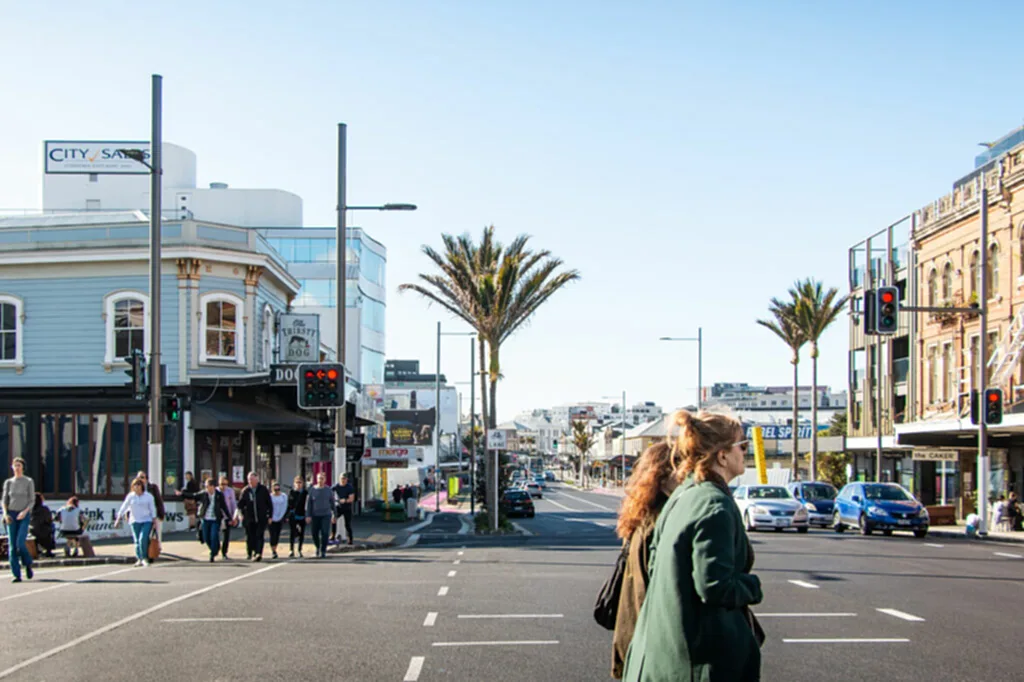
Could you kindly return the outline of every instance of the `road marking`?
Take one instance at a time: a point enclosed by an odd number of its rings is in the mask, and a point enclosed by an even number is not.
[[[461,562],[461,560],[459,559],[457,559],[453,561],[453,565],[459,565]]]
[[[464,614],[456,616],[460,619],[491,619],[514,618],[562,618],[564,614]]]
[[[414,532],[419,530],[428,526],[432,523],[435,512],[426,512],[424,521],[408,528],[406,530],[410,532]]]
[[[164,619],[160,622],[171,623],[213,622],[252,622],[263,621],[263,617],[209,617],[207,618],[197,617],[195,618],[176,618]]]
[[[282,567],[293,562],[284,562],[275,564],[225,580],[165,601],[109,624],[15,665],[0,672],[0,679],[7,677],[21,670],[127,624],[136,621],[164,608],[253,576]]]
[[[1009,558],[1015,558],[1017,559],[1024,558],[1024,556],[1017,554],[1008,553],[1000,552],[994,552],[993,555]]]
[[[402,682],[417,682],[424,663],[425,657],[421,656],[413,656],[410,661],[409,666]]]
[[[439,612],[428,612],[428,613],[423,623],[423,627],[432,627],[435,623]]]
[[[893,637],[893,638],[880,637],[871,639],[858,639],[854,637],[838,637],[834,639],[817,638],[819,639],[783,639],[784,644],[896,644],[909,642],[911,640]]]
[[[570,512],[576,513],[580,513],[582,510],[573,509],[560,503],[550,499],[547,499],[547,503],[548,502],[560,508]]]
[[[523,535],[526,536],[534,536],[535,534],[524,527],[518,523],[512,522],[513,528]]]
[[[408,539],[402,544],[398,547],[402,548],[406,548],[411,547],[417,544],[421,536],[417,533],[413,533],[415,534],[410,535]]]
[[[59,584],[25,592],[21,592],[1,598],[0,602],[21,598],[35,594],[51,591],[68,587],[73,585],[85,583],[126,572],[136,570],[136,567],[130,567],[73,581]]]
[[[455,577],[457,573],[457,571],[455,570],[450,570],[447,575],[447,577]]]
[[[559,644],[559,640],[524,640],[520,641],[478,641],[456,642],[434,642],[431,646],[438,647],[484,646],[511,646],[534,645],[554,645]]]
[[[464,535],[468,534],[471,529],[471,525],[469,520],[464,515],[459,517],[460,527],[461,528],[457,531],[457,535]]]
[[[458,551],[457,554],[459,556],[461,556],[465,553],[462,551]]]
[[[810,589],[819,589],[818,585],[806,581],[798,580],[788,580],[789,583],[802,587]]]
[[[437,594],[437,596],[444,596],[448,594],[448,590],[449,590],[448,586],[441,586]]]
[[[877,608],[876,610],[882,613],[905,620],[913,622],[924,622],[926,619],[894,609],[888,608]]]
[[[758,613],[754,614],[759,618],[784,617],[802,618],[803,617],[857,617],[856,613],[847,612],[827,613]]]
[[[610,508],[590,501],[585,499],[576,497],[565,493],[561,493],[562,496],[582,503],[590,505],[597,508],[605,511],[616,512],[618,511],[617,508]]]
[[[933,543],[923,543],[924,545],[925,546],[937,548],[943,548],[944,546],[943,544]]]

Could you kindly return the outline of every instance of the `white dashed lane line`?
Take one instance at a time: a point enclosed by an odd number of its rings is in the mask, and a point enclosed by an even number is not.
[[[1024,556],[1018,554],[999,552],[994,552],[993,555],[1001,557],[1019,559],[1024,558]]]
[[[819,589],[818,585],[806,581],[798,580],[788,580],[788,582],[797,586],[809,589]]]
[[[417,682],[424,663],[425,657],[421,656],[413,656],[410,661],[405,677],[403,678],[403,682]]]
[[[436,620],[438,616],[438,612],[428,612],[428,613],[423,623],[423,627],[431,627],[435,625]]]
[[[448,572],[447,577],[455,577],[458,571],[452,570]]]
[[[881,613],[912,622],[924,622],[926,619],[894,609],[888,608],[877,608],[876,610]]]
[[[447,595],[449,590],[448,586],[441,586],[437,594],[437,596],[443,596]]]
[[[925,547],[926,546],[936,548],[943,548],[944,546],[943,544],[933,543],[923,543]]]
[[[604,511],[617,512],[617,508],[608,507],[592,502],[588,500],[563,493],[560,493],[561,497],[567,498],[578,502],[586,504]]]

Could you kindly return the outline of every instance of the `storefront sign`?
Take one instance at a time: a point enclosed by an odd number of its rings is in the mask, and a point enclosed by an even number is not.
[[[236,465],[232,467],[232,483],[244,483],[245,481],[244,466]]]
[[[102,500],[94,501],[82,500],[79,504],[82,518],[90,519],[85,532],[92,539],[123,537],[131,537],[131,524],[123,521],[119,528],[114,528],[113,524],[123,500]],[[188,519],[185,513],[183,504],[179,502],[165,502],[165,517],[163,528],[165,533],[188,530]],[[65,505],[65,501],[46,500],[46,506],[54,513]],[[64,542],[59,529],[59,523],[55,523],[57,542]]]
[[[950,450],[923,450],[915,449],[912,453],[912,460],[917,461],[948,462],[957,461],[959,457],[959,452]]]
[[[388,444],[393,447],[424,445],[433,445],[433,437],[435,414],[435,409],[425,410],[389,410],[384,413],[387,422]]]
[[[768,440],[785,440],[792,439],[793,435],[792,427],[788,425],[760,425],[763,439]],[[811,438],[812,430],[810,425],[801,425],[798,430],[798,439],[807,439]],[[746,435],[748,439],[753,438],[753,426],[748,426],[746,430]],[[819,433],[824,430],[828,427],[819,427]]]
[[[271,374],[270,381],[271,385],[278,385],[297,386],[297,364],[286,365],[284,364],[273,364],[271,367]]]
[[[127,157],[119,150],[126,149],[142,150],[144,161],[150,162],[150,143],[146,141],[45,141],[44,172],[48,174],[134,174],[147,175],[151,172],[145,165]]]
[[[363,467],[392,468],[408,468],[410,461],[422,460],[422,452],[420,448],[366,448],[360,461]]]
[[[319,362],[319,315],[286,313],[279,316],[279,344],[282,362],[286,364],[292,363]]]
[[[346,437],[346,462],[359,462],[365,448],[365,434],[357,434],[355,435]]]

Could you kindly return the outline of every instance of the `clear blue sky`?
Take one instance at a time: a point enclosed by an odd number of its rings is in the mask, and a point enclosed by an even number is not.
[[[354,214],[360,224],[389,247],[388,356],[434,362],[434,323],[464,328],[417,298],[394,290],[427,266],[418,246],[493,223],[505,241],[523,232],[582,272],[583,279],[559,295],[504,346],[498,415],[506,420],[522,409],[621,393],[673,407],[693,399],[697,349],[684,344],[658,344],[660,335],[690,335],[705,329],[705,382],[790,383],[787,348],[753,322],[795,279],[812,276],[845,290],[848,246],[948,191],[953,180],[970,170],[978,141],[994,139],[1024,122],[1024,91],[1017,86],[1011,27],[1023,24],[1024,4],[1017,2],[692,2],[506,1],[360,2],[0,3],[0,208],[39,206],[41,140],[148,138],[150,73],[165,76],[165,138],[199,154],[199,181],[291,190],[304,197],[306,225],[334,224],[335,123],[349,123],[349,203],[412,201],[421,207],[415,214]],[[846,387],[846,319],[829,331],[822,348],[821,382]],[[452,380],[468,380],[467,339],[447,339],[442,367]]]

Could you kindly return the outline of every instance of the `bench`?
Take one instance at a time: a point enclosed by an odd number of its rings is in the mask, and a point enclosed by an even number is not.
[[[935,505],[926,507],[929,514],[929,521],[931,526],[952,525],[956,525],[956,509],[954,505]]]

